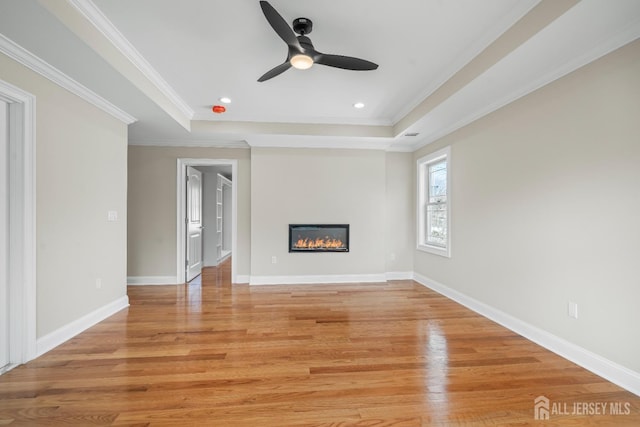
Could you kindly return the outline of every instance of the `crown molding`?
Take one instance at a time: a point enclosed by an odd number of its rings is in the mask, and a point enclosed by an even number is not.
[[[396,144],[395,142],[386,149],[387,152],[412,153],[416,151],[414,145],[404,145],[401,143]]]
[[[131,138],[129,141],[129,145],[136,146],[171,147],[196,147],[219,148],[226,148],[249,149],[250,147],[245,140],[226,140],[204,139],[191,139],[169,138]]]
[[[2,34],[0,34],[0,52],[74,94],[128,125],[137,121],[136,118],[130,115],[102,97],[30,52],[14,42]]]
[[[194,117],[194,111],[146,60],[91,0],[66,0],[72,6],[80,13],[101,33],[164,95],[168,98],[175,107],[191,121]]]
[[[260,116],[250,115],[244,116],[240,119],[235,120],[228,114],[229,119],[224,121],[267,123],[286,123],[298,125],[307,125],[311,126],[324,125],[338,125],[351,126],[374,127],[386,127],[391,128],[394,124],[388,119],[345,118],[326,116],[321,117],[301,116],[292,121],[286,116],[280,116],[276,113],[266,112]],[[212,119],[212,114],[210,108],[205,111],[200,111],[195,113],[192,119],[198,121],[208,121],[217,122],[218,120]]]
[[[526,15],[539,4],[541,0],[532,0],[515,3],[514,8],[507,14],[500,19],[500,21],[490,28],[479,38],[470,45],[452,62],[446,66],[438,76],[431,81],[421,90],[416,91],[414,98],[408,102],[394,114],[391,120],[394,126],[407,116],[423,102],[437,91],[443,85],[457,74],[461,70],[482,52],[486,49]]]
[[[358,137],[330,136],[304,135],[287,135],[283,134],[267,135],[260,135],[254,134],[247,137],[247,142],[251,148],[297,148],[338,149],[380,150],[384,151],[388,149],[391,143],[391,138],[385,138]]]
[[[413,152],[448,135],[505,106],[510,104],[567,75],[640,38],[640,19],[636,19],[627,26],[620,28],[614,33],[610,33],[591,48],[587,49],[581,54],[567,58],[563,61],[557,63],[546,72],[542,74],[536,79],[514,89],[488,103],[482,107],[461,116],[454,122],[437,130],[421,139],[410,146]],[[465,89],[458,93],[463,93]]]

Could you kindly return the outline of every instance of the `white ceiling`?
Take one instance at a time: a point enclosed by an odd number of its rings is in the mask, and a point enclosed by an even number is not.
[[[267,82],[257,83],[258,77],[284,60],[288,49],[267,22],[257,0],[0,0],[0,33],[136,118],[130,129],[131,144],[180,145],[328,147],[371,148],[412,151],[633,40],[640,36],[640,0],[441,0],[351,1],[271,0],[271,4],[289,23],[299,16],[311,19],[315,27],[309,36],[319,51],[362,58],[380,64],[376,71],[351,71],[316,65],[305,71],[291,69]],[[225,114],[215,115],[210,110],[222,95],[232,98]],[[364,109],[353,109],[354,102],[365,102]],[[414,137],[403,136],[411,131],[420,134]]]

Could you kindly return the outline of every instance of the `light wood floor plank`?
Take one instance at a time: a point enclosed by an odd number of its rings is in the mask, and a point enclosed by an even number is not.
[[[501,425],[640,426],[640,398],[571,363],[508,330],[411,281],[367,284],[263,286],[231,285],[228,261],[222,267],[204,270],[201,285],[129,287],[130,306],[41,357],[0,377],[0,426],[114,425],[119,426],[342,426]],[[574,404],[614,404],[629,414],[552,414],[548,423],[534,420],[534,399],[541,394],[573,411]]]

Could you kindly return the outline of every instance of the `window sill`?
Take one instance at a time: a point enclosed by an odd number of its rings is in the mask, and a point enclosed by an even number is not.
[[[421,251],[430,253],[448,258],[452,257],[451,256],[449,247],[445,248],[435,246],[420,244],[418,244],[417,249]]]

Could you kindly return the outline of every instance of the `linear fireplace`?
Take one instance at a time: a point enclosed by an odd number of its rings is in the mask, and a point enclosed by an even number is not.
[[[289,224],[289,252],[349,252],[349,224]]]

